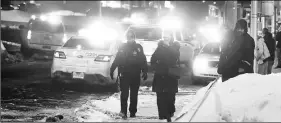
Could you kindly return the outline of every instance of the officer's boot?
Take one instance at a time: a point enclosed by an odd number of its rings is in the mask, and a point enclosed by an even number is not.
[[[121,112],[120,111],[119,116],[123,118],[121,119],[127,119],[127,113]]]

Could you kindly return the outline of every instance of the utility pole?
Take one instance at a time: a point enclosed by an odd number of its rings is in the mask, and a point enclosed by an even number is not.
[[[257,24],[258,8],[258,1],[251,1],[251,35],[255,42],[256,44],[257,38]],[[257,63],[255,59],[254,62],[254,71],[256,74]]]
[[[272,33],[274,37],[276,36],[276,15],[278,15],[276,14],[277,13],[277,7],[275,7],[275,5],[273,5],[274,7],[273,17],[272,17]],[[273,3],[274,4],[274,3]]]
[[[99,2],[99,16],[101,19],[102,15],[102,2],[101,1],[97,1]]]
[[[225,1],[224,6],[224,13],[223,18],[224,16],[223,22],[226,27],[226,23],[227,11],[227,5],[228,1]]]

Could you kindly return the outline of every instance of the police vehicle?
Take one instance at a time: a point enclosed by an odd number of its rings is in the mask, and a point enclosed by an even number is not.
[[[67,37],[65,32],[65,28],[64,24],[60,20],[59,16],[45,15],[38,16],[32,15],[32,16],[26,28],[25,36],[24,41],[22,44],[22,49],[24,54],[31,55],[35,52],[32,51],[53,51],[64,44],[67,40]]]
[[[170,29],[164,28],[160,25],[144,24],[138,24],[134,25],[131,25],[127,30],[127,31],[132,30],[136,35],[136,42],[142,45],[145,55],[146,55],[148,64],[150,65],[150,60],[152,55],[156,49],[158,45],[158,42],[166,36],[173,36],[171,37],[175,40],[173,41],[177,41],[181,44],[180,53],[180,63],[183,64],[190,65],[193,57],[193,47],[188,43],[184,41],[182,31],[181,29]]]
[[[219,75],[217,72],[218,65],[219,61],[220,53],[221,52],[220,43],[208,43],[201,49],[200,53],[196,56],[194,61],[193,64],[193,84],[198,84],[203,82],[204,83],[208,81],[206,80],[213,80]]]
[[[85,79],[90,75],[94,75],[98,74],[103,76],[109,79],[110,77],[110,67],[114,59],[118,49],[117,50],[118,46],[115,41],[106,41],[92,38],[88,38],[83,36],[74,36],[76,37],[71,37],[63,46],[59,48],[55,51],[54,56],[53,63],[51,69],[51,77],[54,79]],[[114,74],[117,75],[117,73]]]

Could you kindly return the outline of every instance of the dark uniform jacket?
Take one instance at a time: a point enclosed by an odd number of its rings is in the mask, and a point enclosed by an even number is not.
[[[275,55],[275,51],[276,43],[271,33],[267,32],[264,37],[265,43],[267,46],[270,53],[270,57],[265,60],[267,60],[274,61]]]
[[[157,49],[156,49],[151,58],[151,64],[155,72],[153,82],[153,88],[152,88],[154,92],[171,92],[175,93],[178,92],[178,78],[177,78],[173,76],[169,75],[169,68],[173,67],[173,66],[177,65],[179,58],[180,53],[178,47],[178,45],[174,45],[166,46],[159,42]]]
[[[147,73],[147,70],[148,72],[146,56],[144,55],[143,48],[140,44],[134,43],[128,44],[130,43],[124,43],[119,47],[115,60],[114,60],[110,69],[112,71],[114,71],[118,66],[118,73],[122,74],[126,74],[135,75],[142,73],[140,72]]]
[[[279,31],[276,36],[276,41],[278,41],[277,46],[275,47],[280,48],[281,48],[281,31]]]

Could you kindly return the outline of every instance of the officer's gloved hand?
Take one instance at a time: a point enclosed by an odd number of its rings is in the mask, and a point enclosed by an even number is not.
[[[142,76],[142,77],[144,81],[147,80],[147,73],[143,73]]]
[[[113,74],[113,72],[110,72],[110,76],[112,80],[114,79]]]

